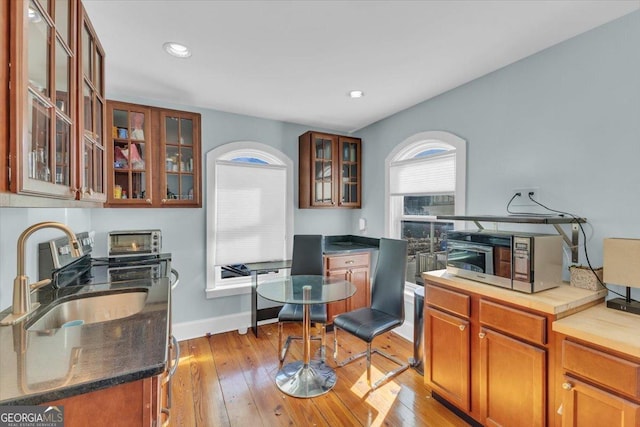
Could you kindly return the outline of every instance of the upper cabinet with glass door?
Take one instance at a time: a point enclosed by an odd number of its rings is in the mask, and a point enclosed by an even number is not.
[[[107,104],[111,127],[111,135],[107,161],[110,166],[108,170],[108,202],[110,206],[118,205],[125,206],[152,205],[152,172],[153,168],[151,134],[151,109],[143,106],[121,102],[109,101]]]
[[[104,202],[106,198],[104,169],[105,165],[105,130],[103,125],[105,121],[104,70],[104,52],[84,8],[80,6],[82,19],[79,34],[79,67],[81,87],[79,89],[79,131],[78,135],[79,143],[79,198],[85,200],[99,201]]]
[[[200,143],[199,139],[200,133],[200,115],[192,113],[162,110],[160,114],[162,150],[164,161],[164,169],[161,163],[161,203],[166,206],[200,206]]]
[[[3,3],[3,18],[8,24],[9,78],[10,82],[8,131],[3,131],[9,140],[8,148],[0,149],[3,160],[0,165],[8,170],[8,181],[0,184],[0,191],[21,194],[15,198],[17,205],[46,206],[97,206],[106,199],[104,192],[104,67],[104,53],[79,0],[14,0]],[[92,203],[73,203],[74,199]],[[5,198],[10,206],[12,198]],[[35,198],[22,196],[40,196]]]
[[[113,207],[201,207],[200,142],[200,114],[170,110],[109,100],[107,104],[108,121],[111,125],[111,135],[108,150],[108,206]]]
[[[15,0],[8,3],[11,26],[10,35],[11,88],[10,93],[10,159],[9,166],[10,191],[17,193],[41,195],[66,199],[76,199],[76,168],[75,161],[76,139],[75,130],[77,125],[76,104],[77,85],[76,80],[77,49],[75,33],[78,2],[74,0]]]
[[[299,208],[361,208],[361,139],[309,131],[299,137]]]

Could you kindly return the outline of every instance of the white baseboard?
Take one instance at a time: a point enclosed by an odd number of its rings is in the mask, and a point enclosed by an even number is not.
[[[193,321],[178,323],[173,324],[172,331],[178,341],[192,339],[204,336],[232,331],[236,330],[242,334],[246,333],[251,323],[251,313],[248,311],[231,315],[216,317]],[[259,325],[277,322],[276,318],[259,322]]]

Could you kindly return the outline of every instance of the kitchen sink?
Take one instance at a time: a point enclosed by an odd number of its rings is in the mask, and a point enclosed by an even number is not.
[[[89,294],[61,301],[48,307],[44,313],[36,317],[33,321],[29,321],[25,326],[28,331],[40,331],[104,322],[124,318],[140,312],[144,308],[147,297],[147,291],[143,289],[123,290],[95,295]]]

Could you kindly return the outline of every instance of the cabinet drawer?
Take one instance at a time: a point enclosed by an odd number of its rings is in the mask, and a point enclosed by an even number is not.
[[[542,316],[529,313],[484,300],[480,300],[480,304],[479,319],[482,324],[534,343],[543,345],[547,342],[546,331],[546,318]]]
[[[425,302],[430,305],[468,318],[470,315],[470,296],[431,285],[426,284],[425,289]]]
[[[328,270],[349,268],[359,266],[368,266],[369,262],[369,253],[357,253],[359,254],[348,255],[332,256],[328,256],[326,260],[327,262],[326,269]]]
[[[623,359],[583,345],[566,340],[564,340],[562,348],[563,350],[562,358],[563,368],[568,371],[590,380],[594,381],[633,398],[640,399],[640,364]]]

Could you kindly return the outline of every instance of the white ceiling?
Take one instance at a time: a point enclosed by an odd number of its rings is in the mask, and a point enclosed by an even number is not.
[[[639,9],[640,0],[514,0],[482,1],[229,1],[197,0],[83,0],[107,55],[107,97],[121,94],[302,124],[314,128],[326,128],[344,132],[351,132],[602,24]],[[190,46],[194,54],[188,60],[169,57],[161,47],[165,41],[176,41]],[[346,96],[351,89],[364,90],[365,97],[352,100]]]

